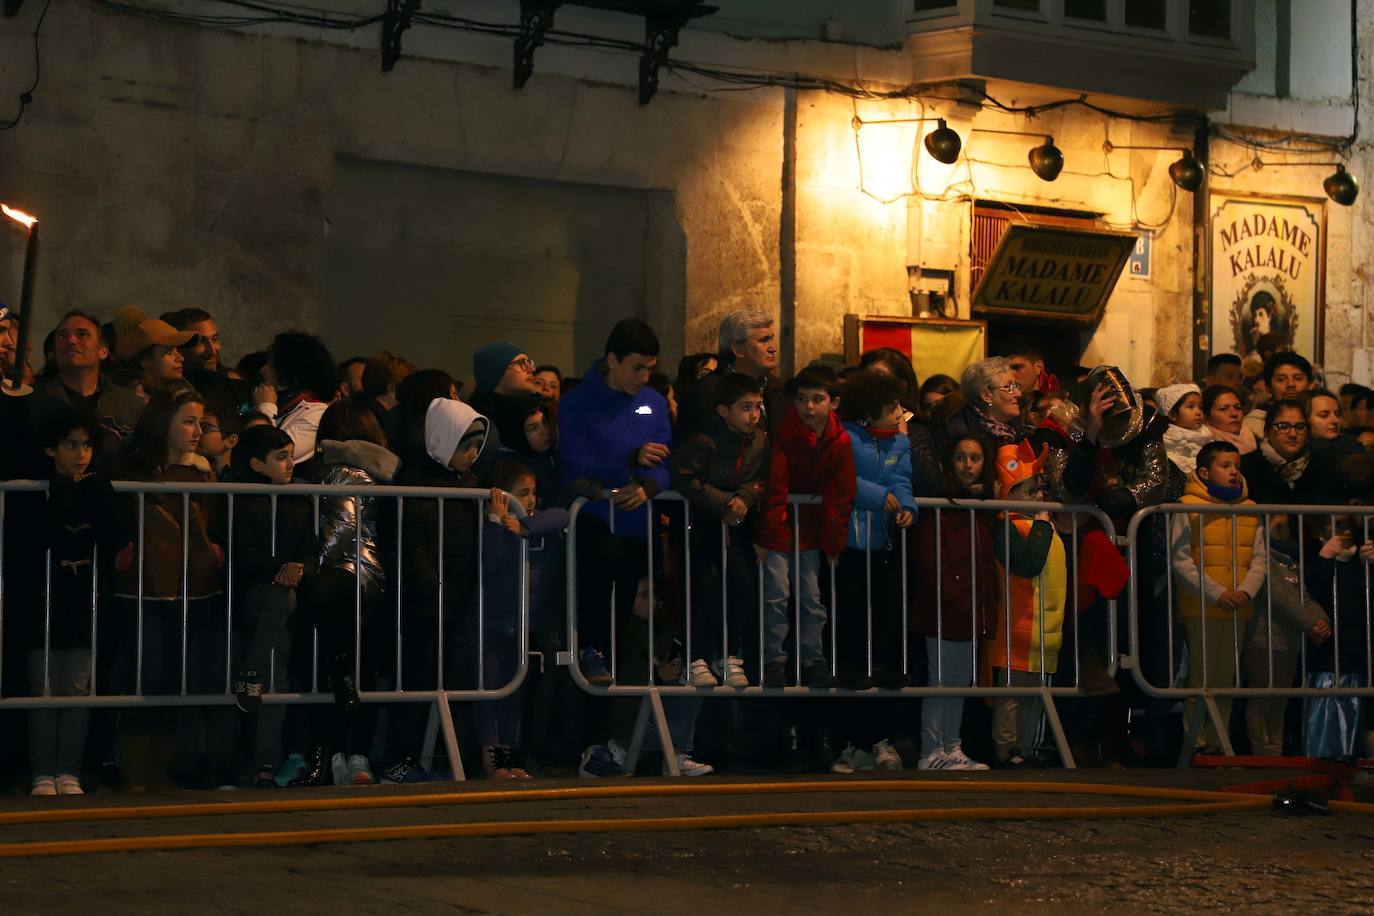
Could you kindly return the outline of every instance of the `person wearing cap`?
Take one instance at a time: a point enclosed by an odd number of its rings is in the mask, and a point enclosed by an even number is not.
[[[523,427],[530,407],[543,399],[543,384],[535,374],[536,365],[526,352],[510,340],[486,344],[472,355],[475,389],[468,401],[476,411],[489,419],[488,443],[476,468],[479,478],[485,479],[498,454],[507,443],[512,447],[524,441]]]
[[[1168,418],[1170,425],[1164,432],[1163,441],[1169,459],[1184,476],[1191,474],[1196,466],[1197,455],[1204,446],[1216,439],[1210,427],[1205,424],[1202,406],[1202,393],[1198,385],[1191,383],[1182,383],[1163,387],[1157,390],[1155,399],[1160,412]]]
[[[66,409],[72,409],[99,429],[93,463],[93,470],[109,471],[136,427],[144,409],[144,402],[128,388],[118,384],[109,376],[102,373],[102,366],[110,353],[102,338],[100,320],[85,312],[74,309],[63,316],[55,331],[55,350],[56,376],[38,383],[32,403],[33,420],[36,428],[52,415]]]
[[[116,335],[115,354],[120,362],[125,365],[131,387],[135,379],[140,381],[147,397],[170,384],[184,381],[184,356],[180,349],[197,340],[198,335],[188,331],[178,331],[164,320],[150,318],[137,305],[129,305],[121,309],[114,322]]]
[[[479,514],[477,501],[450,498],[441,502],[431,499],[406,499],[401,520],[401,584],[403,633],[402,660],[406,689],[432,689],[437,683],[437,657],[435,651],[439,622],[444,621],[446,684],[456,684],[463,652],[455,645],[477,583]],[[435,396],[425,411],[423,425],[424,455],[408,452],[395,481],[398,486],[457,488],[476,487],[477,479],[471,468],[488,445],[489,421],[464,402]],[[397,754],[418,757],[428,714],[423,704],[409,704],[397,717],[393,746]]]

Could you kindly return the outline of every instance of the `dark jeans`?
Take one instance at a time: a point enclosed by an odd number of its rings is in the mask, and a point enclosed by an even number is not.
[[[639,581],[648,571],[647,545],[644,540],[622,537],[612,534],[607,524],[599,518],[582,513],[577,520],[577,621],[580,647],[598,647],[609,658],[612,653],[610,644],[612,611],[611,598],[614,589],[615,601],[614,612],[619,620],[629,616]]]
[[[742,658],[747,671],[756,671],[759,651],[759,626],[761,610],[759,596],[760,566],[753,551],[751,526],[742,525],[728,529],[728,541],[722,558],[722,526],[713,519],[699,515],[690,537],[691,631],[690,661],[701,658],[709,661],[722,655],[722,648],[728,644],[729,654]]]
[[[260,682],[274,691],[288,690],[288,662],[290,657],[291,631],[290,623],[297,607],[297,595],[295,590],[271,584],[262,584],[249,589],[240,614],[249,634],[239,667],[242,671],[256,671]],[[274,704],[266,704],[261,707],[254,723],[254,762],[259,765],[277,764],[283,759],[282,733],[287,707]]]

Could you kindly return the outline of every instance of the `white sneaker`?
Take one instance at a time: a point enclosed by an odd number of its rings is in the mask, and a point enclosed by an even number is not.
[[[693,660],[690,667],[689,682],[692,687],[713,687],[718,686],[719,682],[704,659]]]
[[[375,784],[375,779],[370,769],[370,763],[367,757],[359,754],[349,756],[347,761],[349,784],[365,786]]]
[[[954,767],[950,758],[942,749],[936,749],[926,756],[921,758],[918,762],[917,766],[918,770],[942,770],[953,769]]]
[[[606,743],[606,747],[617,765],[624,768],[627,760],[627,750],[623,747],[614,739],[609,739]]]
[[[84,793],[78,777],[70,774],[60,774],[56,779],[56,790],[58,795],[83,795]]]
[[[336,753],[332,755],[330,763],[332,780],[334,785],[339,786],[344,786],[351,785],[350,775],[347,760],[342,753]]]
[[[887,739],[882,739],[873,746],[873,756],[876,769],[893,771],[903,769],[903,764],[900,756],[890,744]]]
[[[869,752],[856,748],[852,744],[848,744],[831,766],[832,773],[848,774],[863,770],[874,770],[876,765],[874,756]]]
[[[740,688],[749,686],[749,681],[744,671],[742,659],[731,655],[726,661],[724,682],[727,687]]]
[[[35,776],[30,793],[31,796],[56,796],[58,793],[54,777],[46,775]]]
[[[947,759],[950,763],[949,769],[969,771],[988,771],[990,767],[967,756],[962,750],[961,746],[956,745],[952,750],[944,752]]]
[[[690,777],[705,776],[714,772],[714,766],[695,761],[686,753],[677,753],[676,758],[680,775]],[[668,775],[668,769],[665,763],[663,774]]]

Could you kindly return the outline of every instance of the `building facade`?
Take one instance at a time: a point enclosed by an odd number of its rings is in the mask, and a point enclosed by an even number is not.
[[[1143,385],[1190,375],[1212,345],[1213,326],[1243,292],[1250,335],[1257,288],[1228,288],[1216,303],[1210,259],[1215,208],[1228,192],[1309,203],[1314,305],[1275,300],[1279,323],[1308,333],[1331,381],[1372,380],[1365,345],[1365,200],[1340,207],[1322,191],[1338,160],[1360,179],[1369,153],[1358,134],[1356,91],[1369,77],[1361,42],[1374,18],[1348,0],[1199,2],[1195,0],[887,0],[875,3],[728,1],[680,29],[651,101],[640,104],[645,17],[579,5],[455,0],[410,22],[392,69],[382,70],[380,0],[334,0],[328,13],[283,7],[281,18],[210,0],[129,0],[149,15],[136,16],[84,0],[53,0],[39,31],[41,80],[18,126],[0,132],[0,198],[39,214],[44,233],[36,299],[38,328],[74,306],[109,314],[131,300],[153,313],[195,304],[216,313],[231,357],[260,346],[286,326],[318,330],[339,357],[387,347],[467,376],[474,346],[504,336],[574,373],[588,365],[615,319],[637,312],[662,331],[666,357],[711,348],[720,315],[750,305],[779,315],[786,368],[845,350],[845,316],[910,316],[921,310],[988,321],[991,341],[1028,327],[1051,341],[1061,362],[1116,362]],[[1094,322],[981,314],[971,299],[998,232],[1016,222],[1081,227],[1148,237]],[[0,114],[34,77],[34,36],[43,4],[28,0],[0,24]],[[554,16],[522,88],[512,85],[522,9]],[[1185,149],[1197,152],[1211,172],[1198,192],[1179,189],[1168,172]],[[1054,182],[1032,173],[1026,154],[1049,137],[1064,156]],[[946,165],[924,151],[941,120],[960,137],[960,156]],[[17,262],[0,263],[0,289],[16,287]]]

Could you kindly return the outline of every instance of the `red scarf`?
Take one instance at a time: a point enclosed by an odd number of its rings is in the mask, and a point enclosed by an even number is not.
[[[875,440],[892,439],[900,434],[900,430],[896,428],[878,428],[866,425],[863,427]]]

